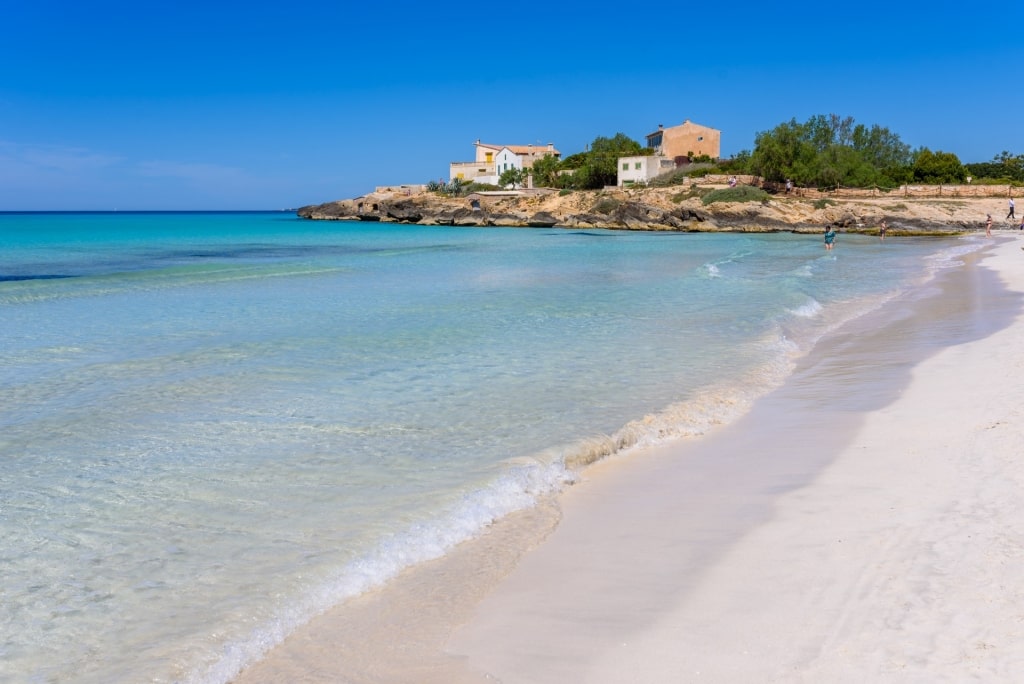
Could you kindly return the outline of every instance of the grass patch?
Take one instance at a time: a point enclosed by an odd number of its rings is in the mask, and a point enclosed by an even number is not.
[[[670,201],[674,203],[680,203],[689,199],[700,198],[713,191],[710,189],[701,189],[696,184],[692,184],[689,190],[680,192],[675,194],[670,197]]]
[[[710,173],[714,173],[718,172],[717,165],[708,163],[698,163],[687,165],[667,172],[655,177],[648,182],[648,187],[667,187],[686,184],[692,178],[701,177]]]
[[[972,178],[972,185],[1011,185],[1016,186],[1020,184],[1007,177],[1001,178]]]
[[[900,203],[901,204],[888,205],[881,207],[887,211],[905,211],[908,209],[907,205]]]
[[[560,196],[566,196],[570,194],[572,194],[573,190],[572,189],[564,188],[566,189],[561,189],[558,194]]]
[[[501,190],[502,188],[496,185],[483,183],[472,182],[462,188],[466,193]]]
[[[818,199],[813,202],[814,208],[818,210],[824,209],[829,206],[838,204],[834,200],[826,199]]]
[[[749,202],[753,201],[764,202],[770,200],[770,195],[764,190],[750,186],[737,186],[737,187],[714,190],[701,197],[701,200],[704,206],[717,202]]]

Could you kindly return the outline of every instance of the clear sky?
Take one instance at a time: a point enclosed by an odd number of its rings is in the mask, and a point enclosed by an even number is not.
[[[1024,153],[1024,2],[913,1],[652,3],[553,1],[486,2],[203,1],[4,0],[0,59],[0,210],[280,209],[356,196],[380,185],[423,182],[447,176],[449,162],[473,159],[475,139],[498,144],[554,144],[565,156],[581,151],[594,137],[622,132],[641,142],[660,124],[674,126],[686,119],[722,130],[723,156],[753,148],[754,135],[787,120],[833,113],[889,128],[911,146],[953,152],[964,162],[988,161],[1001,152]]]

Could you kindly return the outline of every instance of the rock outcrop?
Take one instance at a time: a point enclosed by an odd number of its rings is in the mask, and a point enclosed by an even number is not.
[[[629,190],[581,191],[566,193],[536,191],[519,194],[505,193],[454,198],[428,193],[412,195],[373,195],[304,207],[298,210],[299,217],[324,220],[353,220],[408,223],[424,225],[595,228],[697,232],[784,232],[819,233],[829,223],[846,232],[875,233],[881,220],[888,222],[889,235],[954,234],[982,227],[984,216],[1001,208],[997,199],[956,200],[891,198],[815,201],[780,195],[760,202],[702,204],[699,197],[684,196],[677,187]]]

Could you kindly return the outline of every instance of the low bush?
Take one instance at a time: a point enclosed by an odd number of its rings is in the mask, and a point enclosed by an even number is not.
[[[651,179],[648,184],[652,187],[666,187],[688,183],[688,172],[682,169],[676,169],[662,174]]]
[[[686,200],[696,198],[700,198],[713,191],[708,188],[701,189],[695,184],[691,184],[689,190],[683,191],[675,194],[670,197],[670,201],[674,203],[679,203]]]
[[[619,200],[612,198],[601,198],[592,208],[593,213],[605,214],[609,214],[615,211],[619,207],[621,203]]]
[[[695,178],[701,178],[714,173],[719,173],[718,169],[712,166],[706,167],[693,169],[690,173],[690,177]]]
[[[464,191],[469,193],[473,192],[494,191],[502,189],[497,186],[492,184],[473,182],[463,188]]]
[[[717,202],[735,202],[768,201],[771,196],[764,190],[750,186],[737,186],[737,187],[714,190],[708,193],[702,197],[702,204],[707,205]]]
[[[686,184],[690,178],[702,177],[711,173],[715,173],[719,172],[717,165],[710,163],[704,163],[698,164],[694,163],[683,166],[667,172],[656,177],[650,180],[648,184],[652,187],[667,187],[677,185]]]
[[[1012,179],[1006,177],[994,178],[988,177],[990,178],[972,178],[972,185],[1019,185],[1019,183],[1014,183]]]

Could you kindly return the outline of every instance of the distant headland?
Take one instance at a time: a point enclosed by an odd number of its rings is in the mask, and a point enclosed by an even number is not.
[[[888,191],[843,189],[826,193],[815,190],[774,188],[753,177],[704,176],[685,186],[575,190],[526,189],[475,193],[455,197],[423,186],[381,187],[361,197],[298,208],[299,217],[317,220],[356,220],[426,225],[597,228],[693,232],[781,232],[818,233],[829,223],[846,232],[876,234],[883,219],[888,225],[888,235],[952,235],[984,228],[986,213],[999,217],[1014,189],[1009,185],[905,186]],[[997,227],[1017,228],[1018,224]]]
[[[820,232],[826,224],[848,232],[877,233],[884,220],[889,235],[953,234],[984,228],[987,215],[998,216],[1024,184],[1024,156],[1004,152],[988,163],[963,164],[955,154],[923,148],[913,150],[888,128],[858,124],[850,117],[815,115],[802,124],[792,119],[756,136],[754,149],[721,159],[721,130],[687,120],[677,126],[659,128],[646,136],[645,146],[623,134],[596,137],[583,151],[564,158],[554,144],[500,145],[475,141],[475,159],[450,163],[449,178],[420,185],[381,187],[365,196],[298,209],[299,216],[313,219],[350,219],[435,225],[559,227],[681,231]]]

